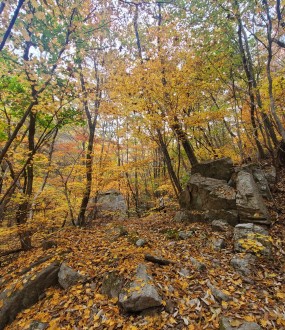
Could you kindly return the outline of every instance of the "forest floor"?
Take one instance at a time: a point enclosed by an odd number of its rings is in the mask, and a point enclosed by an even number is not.
[[[8,330],[29,329],[33,320],[49,323],[48,329],[198,329],[218,329],[221,316],[234,317],[236,326],[244,320],[257,322],[263,329],[285,329],[285,262],[285,179],[283,175],[274,194],[275,203],[279,208],[279,213],[273,212],[276,221],[270,229],[270,234],[273,239],[273,253],[271,258],[260,257],[253,273],[245,278],[236,273],[229,262],[234,257],[233,244],[233,229],[225,233],[212,231],[210,224],[200,223],[185,224],[172,221],[175,211],[167,209],[165,213],[154,213],[142,218],[134,218],[123,221],[104,221],[96,220],[91,228],[83,229],[69,227],[50,234],[48,238],[56,241],[57,246],[45,251],[40,245],[45,237],[39,233],[34,235],[33,242],[34,248],[28,252],[22,252],[12,258],[3,257],[0,272],[0,278],[17,281],[19,271],[44,256],[51,255],[47,263],[62,257],[62,252],[65,251],[64,260],[68,265],[88,277],[89,281],[74,286],[67,290],[63,290],[59,286],[50,288],[38,303],[18,314],[16,320],[4,329]],[[127,281],[134,278],[136,268],[141,263],[145,263],[163,299],[163,306],[154,310],[137,314],[124,313],[118,305],[118,299],[109,299],[100,292],[103,275],[116,269]],[[207,284],[208,281],[231,297],[233,300],[219,302],[214,299]],[[161,256],[174,262],[164,266],[145,261],[145,253]],[[214,249],[211,242],[213,238],[224,238],[227,242],[226,248],[218,251]],[[189,257],[193,257],[206,265],[206,270],[200,272],[193,265]],[[114,239],[115,228],[123,228],[129,233]],[[178,235],[180,231],[187,232],[192,231],[192,235],[185,239],[179,239]],[[139,237],[148,241],[144,247],[138,247],[135,243]],[[44,263],[34,269],[37,273]],[[187,276],[182,270],[189,270]]]

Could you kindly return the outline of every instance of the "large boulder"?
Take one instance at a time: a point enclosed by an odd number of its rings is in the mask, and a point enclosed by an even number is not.
[[[97,197],[96,206],[96,216],[101,217],[110,217],[118,219],[125,219],[127,215],[127,205],[124,196],[119,192],[115,190],[110,190],[108,191],[99,193]]]
[[[4,291],[0,293],[0,303],[2,300],[3,305],[0,309],[0,329],[2,330],[7,324],[12,322],[16,317],[18,313],[24,309],[28,308],[37,302],[44,293],[46,289],[58,283],[58,274],[60,265],[59,262],[53,262],[34,275],[26,275],[22,277],[24,278],[19,278],[17,283],[13,285],[9,285]],[[16,285],[20,283],[22,285]]]
[[[267,256],[271,256],[271,252],[272,246],[271,239],[267,230],[260,226],[256,225],[252,223],[248,223],[246,224],[238,224],[234,229],[234,248],[236,252],[249,252],[255,254],[259,254]]]
[[[251,173],[245,171],[241,171],[237,173],[236,182],[236,188],[237,192],[236,197],[236,202],[237,208],[239,215],[240,222],[244,222],[246,223],[251,222],[263,224],[270,224],[270,217],[266,206],[260,194],[257,186]]]
[[[129,288],[127,288],[120,293],[119,298],[119,304],[125,311],[130,312],[138,312],[147,309],[155,307],[161,306],[162,302],[162,299],[153,283],[151,276],[147,274],[146,266],[144,264],[140,264],[137,268],[136,279],[131,283]]]
[[[188,209],[193,210],[231,210],[236,208],[236,194],[235,189],[229,186],[224,180],[220,180],[201,176],[201,175],[197,173],[191,176],[190,180],[187,187],[190,195],[190,199],[188,205]]]
[[[207,177],[222,180],[229,181],[234,171],[233,163],[231,159],[229,158],[219,158],[221,159],[212,160],[199,163],[193,166],[191,170],[191,174],[195,174],[198,173],[205,177]]]

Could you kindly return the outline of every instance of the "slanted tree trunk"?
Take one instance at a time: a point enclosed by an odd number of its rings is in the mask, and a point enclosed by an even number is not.
[[[156,129],[159,144],[161,148],[167,168],[176,196],[178,197],[181,192],[182,192],[182,188],[179,180],[177,176],[172,165],[171,159],[166,145],[161,132],[160,129]]]

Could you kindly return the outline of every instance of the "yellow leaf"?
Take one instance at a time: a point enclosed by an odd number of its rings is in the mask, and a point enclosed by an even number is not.
[[[276,293],[276,297],[281,299],[285,299],[285,294],[284,293],[279,291],[279,292]]]
[[[262,327],[266,327],[267,323],[267,320],[263,319],[261,319],[260,322],[262,326]]]
[[[254,322],[255,321],[255,317],[252,315],[248,315],[244,317],[245,320],[249,322]]]
[[[221,305],[222,304],[223,309],[227,309],[228,307],[228,303],[226,301],[222,301]]]
[[[233,320],[230,322],[231,326],[235,327],[239,327],[242,323],[241,321],[237,320]]]

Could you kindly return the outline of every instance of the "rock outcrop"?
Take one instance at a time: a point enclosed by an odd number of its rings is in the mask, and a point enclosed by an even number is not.
[[[185,190],[180,194],[180,205],[182,209],[174,218],[177,221],[182,221],[189,222],[222,220],[233,226],[239,223],[249,223],[247,222],[270,225],[271,220],[267,208],[262,197],[265,193],[268,195],[268,183],[265,177],[274,182],[274,172],[271,168],[268,175],[260,169],[255,167],[233,167],[232,161],[228,158],[223,159],[205,162],[193,166],[190,178]]]

